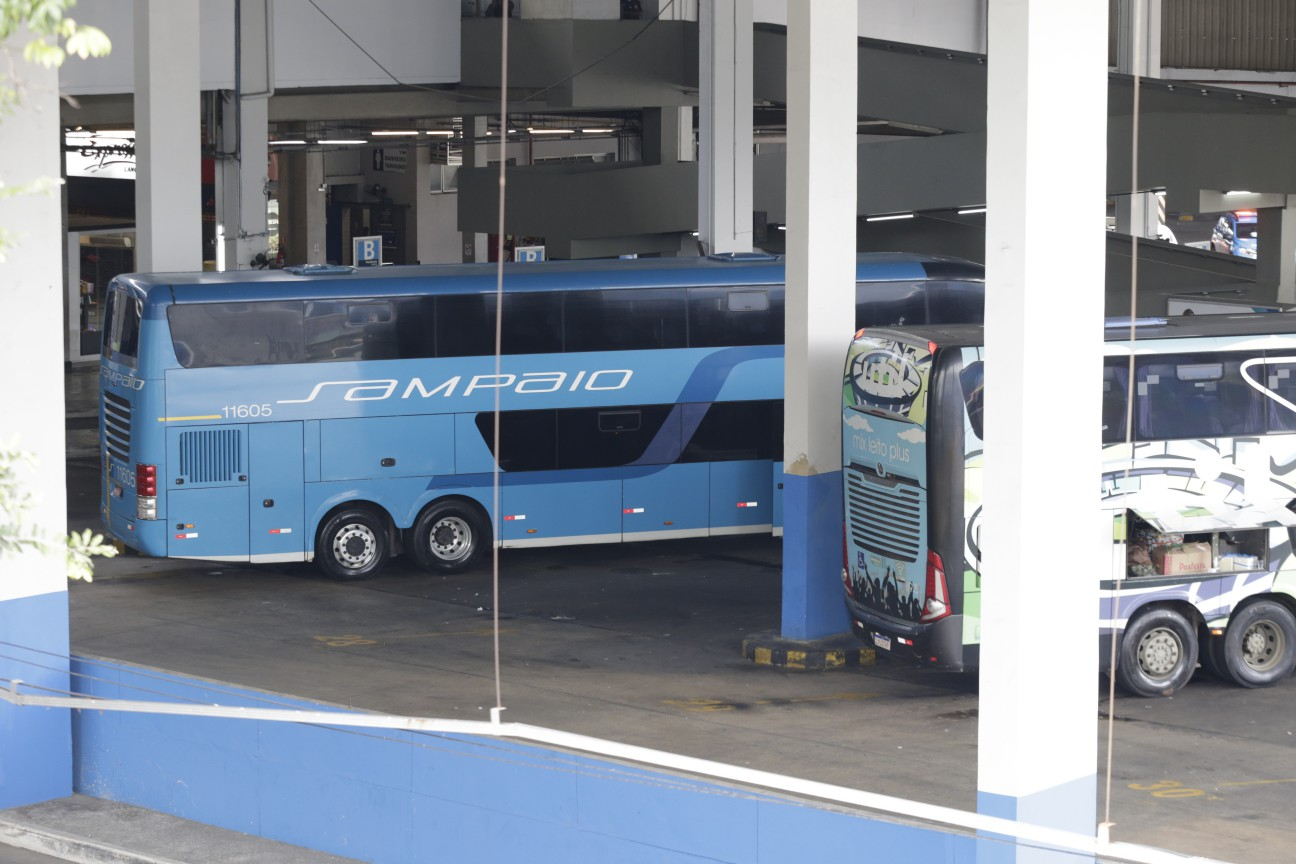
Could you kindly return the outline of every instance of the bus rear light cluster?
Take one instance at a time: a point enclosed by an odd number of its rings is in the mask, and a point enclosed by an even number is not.
[[[156,465],[137,463],[135,467],[137,518],[141,520],[157,520],[157,478]]]
[[[930,623],[947,616],[950,612],[948,602],[949,593],[942,559],[937,553],[929,550],[928,555],[926,578],[926,599],[920,620],[924,623]]]
[[[847,534],[847,524],[843,522],[842,529],[843,563],[841,574],[842,579],[845,590],[849,596],[854,597],[854,592],[852,583],[850,578],[849,563],[849,554]]]

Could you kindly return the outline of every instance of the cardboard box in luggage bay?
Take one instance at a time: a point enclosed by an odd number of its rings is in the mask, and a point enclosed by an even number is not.
[[[1168,545],[1156,546],[1151,549],[1151,558],[1158,572],[1164,575],[1182,575],[1208,572],[1211,568],[1212,560],[1211,546],[1207,543],[1190,543],[1182,545]]]

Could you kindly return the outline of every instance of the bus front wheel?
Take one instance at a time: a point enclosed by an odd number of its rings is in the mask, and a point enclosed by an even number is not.
[[[387,531],[382,519],[371,511],[357,508],[340,511],[328,519],[320,531],[316,552],[319,565],[326,575],[346,581],[366,579],[376,574],[385,564],[389,554]]]
[[[1287,677],[1296,665],[1296,616],[1282,604],[1267,600],[1262,600],[1247,606],[1235,614],[1219,644],[1217,674],[1241,686],[1252,688],[1267,686]]]
[[[427,508],[419,517],[412,529],[412,552],[419,565],[428,571],[445,572],[458,572],[469,568],[478,557],[486,539],[485,521],[473,505],[465,502],[451,500],[438,502]]]
[[[1198,657],[1198,644],[1194,627],[1183,615],[1172,609],[1162,608],[1149,611],[1137,617],[1127,625],[1122,639],[1116,672],[1118,683],[1131,694],[1147,697],[1171,695],[1186,685],[1194,673]]]

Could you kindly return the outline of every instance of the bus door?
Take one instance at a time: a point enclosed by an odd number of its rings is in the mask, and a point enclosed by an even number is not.
[[[250,555],[253,562],[303,561],[304,543],[304,493],[303,450],[303,431],[301,422],[279,422],[249,425],[249,465]]]
[[[600,434],[618,439],[615,461],[623,464],[622,525],[623,539],[627,541],[706,535],[708,524],[707,464],[680,462],[682,420],[688,409],[679,405],[607,410],[600,414]]]
[[[710,463],[710,535],[716,535],[767,531],[772,528],[774,516],[770,460],[745,460]]]
[[[643,469],[645,473],[627,475],[623,485],[622,527],[625,541],[649,540],[671,537],[706,536],[708,528],[708,466],[704,464],[674,464]]]
[[[501,479],[501,532],[503,546],[554,545],[560,542],[584,543],[617,542],[621,541],[621,481],[602,472],[586,470],[505,474]]]
[[[163,518],[168,524],[168,557],[209,558],[225,560],[249,560],[248,513],[248,424],[222,426],[170,427],[166,430],[167,477],[158,479],[167,492]]]

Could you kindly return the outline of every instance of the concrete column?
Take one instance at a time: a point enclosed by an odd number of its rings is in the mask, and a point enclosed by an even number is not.
[[[327,193],[324,187],[324,154],[318,150],[296,150],[277,154],[280,161],[280,178],[279,191],[281,240],[285,264],[297,265],[326,263],[326,205]]]
[[[1160,76],[1161,16],[1161,0],[1118,0],[1117,45],[1117,72],[1155,78]],[[1139,192],[1130,194],[1130,190],[1116,190],[1116,232],[1155,240],[1164,221],[1164,197],[1151,192]]]
[[[1097,709],[1094,686],[1098,671],[1097,587],[1110,570],[1111,518],[1098,509],[1097,480],[1101,471],[1099,374],[1102,337],[1105,238],[1099,226],[1105,207],[1107,5],[1105,0],[990,0],[989,25],[986,253],[987,264],[985,461],[978,771],[978,809],[982,813],[1090,834],[1095,832]],[[1046,852],[987,842],[982,861],[1060,860]],[[1057,267],[1057,237],[1072,238],[1065,268]]]
[[[1257,282],[1262,285],[1276,285],[1276,299],[1279,304],[1296,304],[1296,196],[1286,196],[1288,206],[1257,209]]]
[[[845,631],[849,626],[841,595],[841,376],[845,353],[854,329],[856,217],[857,8],[856,0],[819,0],[788,4],[788,114],[785,349],[784,542],[782,637],[802,641]]]
[[[715,0],[700,5],[699,14],[700,45],[699,94],[699,240],[707,253],[746,252],[752,251],[752,166],[753,46],[752,7],[746,0]]]
[[[6,198],[0,208],[0,226],[9,235],[0,272],[4,295],[21,313],[21,321],[12,317],[0,345],[0,365],[21,373],[23,404],[5,411],[0,446],[33,454],[37,464],[16,466],[20,481],[35,504],[25,520],[29,534],[39,532],[59,544],[66,527],[65,435],[63,413],[63,236],[59,190],[54,186],[60,172],[58,71],[21,62],[23,45],[32,37],[22,30],[4,45],[9,56],[17,60],[12,79],[22,81],[21,102],[0,120],[0,162],[7,191],[43,182],[46,188]],[[69,689],[67,576],[61,552],[46,554],[6,554],[0,562],[0,639],[6,642],[0,662],[1,687],[15,679],[59,693]],[[67,710],[19,708],[0,701],[0,810],[72,794],[71,727]],[[0,518],[12,524],[17,514],[4,512]]]
[[[478,116],[465,119],[464,125],[463,168],[487,167],[489,163],[489,149],[491,142],[487,136],[488,120],[487,116]],[[464,255],[462,259],[466,262],[480,262],[488,260],[488,233],[464,233],[463,238]]]
[[[199,6],[197,0],[134,0],[136,166],[137,265],[142,272],[202,270]]]
[[[267,214],[268,154],[268,99],[273,91],[273,67],[271,19],[268,0],[237,0],[236,61],[236,89],[225,104],[221,130],[222,150],[227,156],[218,163],[217,223],[224,228],[226,269],[248,269],[256,266],[257,256],[267,256],[269,245]]]

